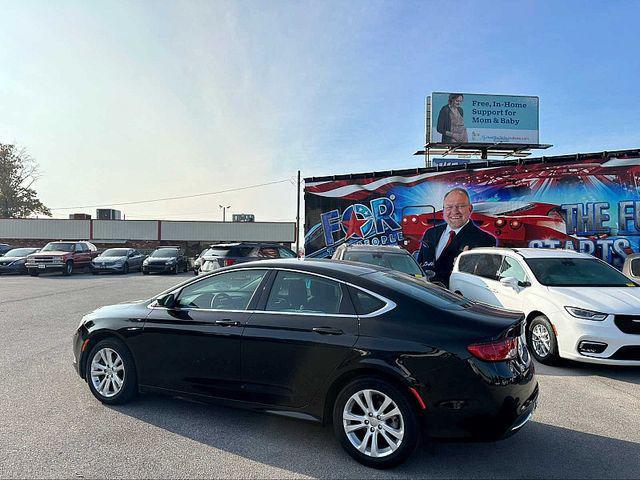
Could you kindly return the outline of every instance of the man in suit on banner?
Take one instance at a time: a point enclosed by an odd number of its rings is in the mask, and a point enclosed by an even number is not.
[[[461,252],[476,247],[489,247],[496,246],[497,242],[495,237],[479,228],[469,219],[473,209],[467,191],[462,188],[453,188],[443,197],[443,217],[446,223],[428,229],[423,236],[418,257],[418,261],[424,270],[432,270],[435,274],[432,281],[442,282],[447,288],[455,259]]]

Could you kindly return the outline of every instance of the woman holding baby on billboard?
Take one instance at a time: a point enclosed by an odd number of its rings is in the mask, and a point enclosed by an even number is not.
[[[448,104],[443,106],[439,112],[437,124],[437,131],[442,134],[442,143],[468,143],[467,130],[464,123],[464,114],[461,106],[464,98],[463,94],[455,93],[450,93],[448,99]]]

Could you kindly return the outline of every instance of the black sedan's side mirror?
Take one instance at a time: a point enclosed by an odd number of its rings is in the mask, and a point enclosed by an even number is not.
[[[172,309],[176,307],[177,305],[177,299],[175,294],[171,293],[160,297],[156,300],[158,306],[160,306],[168,309]]]

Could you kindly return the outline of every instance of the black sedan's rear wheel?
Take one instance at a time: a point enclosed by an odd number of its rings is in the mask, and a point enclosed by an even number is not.
[[[85,377],[92,393],[97,399],[106,404],[120,404],[125,403],[135,396],[137,392],[137,375],[132,355],[124,343],[114,337],[99,342],[91,349],[87,361]]]
[[[29,269],[29,275],[33,277],[35,277],[39,276],[39,272],[38,269]]]
[[[398,388],[383,380],[375,378],[363,378],[352,382],[345,386],[336,398],[333,411],[334,434],[348,454],[362,464],[376,468],[390,468],[403,462],[413,451],[418,443],[420,431],[418,416],[409,399]]]

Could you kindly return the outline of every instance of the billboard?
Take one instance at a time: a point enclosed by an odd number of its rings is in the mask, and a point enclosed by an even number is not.
[[[415,169],[410,171],[363,174],[322,179],[307,179],[305,187],[305,254],[310,257],[328,257],[342,243],[363,243],[377,245],[400,245],[413,254],[419,250],[422,238],[427,230],[444,222],[442,207],[444,194],[454,187],[462,187],[468,191],[473,208],[470,220],[497,239],[498,246],[572,249],[594,255],[619,268],[628,254],[640,251],[640,158],[603,158],[602,154],[578,160],[549,161],[516,165],[473,168],[473,163],[466,168],[440,172],[425,169]]]
[[[490,144],[502,143],[511,144],[539,144],[539,97],[521,96],[434,92],[431,97],[430,128],[429,142],[447,144],[485,143]]]

